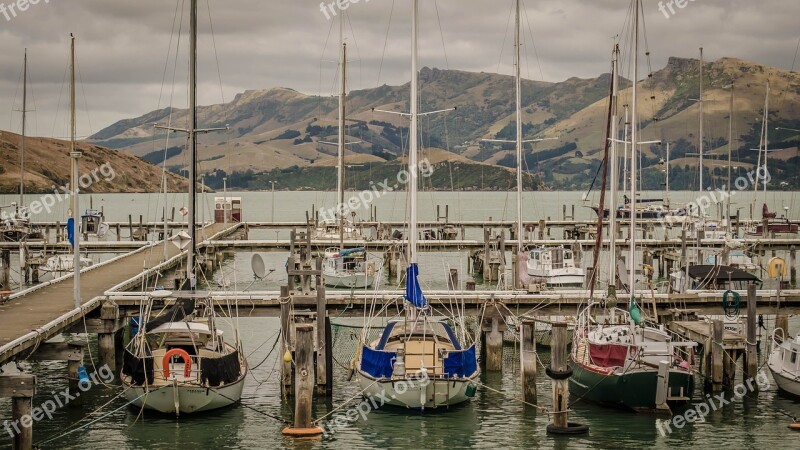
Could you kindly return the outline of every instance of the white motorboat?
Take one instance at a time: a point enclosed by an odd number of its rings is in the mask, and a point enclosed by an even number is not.
[[[344,249],[332,248],[326,249],[323,265],[323,270],[324,284],[329,287],[350,288],[362,288],[372,286],[376,280],[377,264],[375,261],[369,261],[367,253],[365,249],[360,247],[353,249]]]
[[[531,250],[527,261],[528,273],[535,281],[544,282],[549,286],[572,287],[583,287],[585,280],[585,271],[576,264],[573,251],[560,246],[558,247],[542,247]]]
[[[800,396],[800,359],[798,355],[800,352],[800,332],[792,339],[788,339],[783,329],[778,328],[773,331],[770,353],[767,364],[779,389],[796,396]]]

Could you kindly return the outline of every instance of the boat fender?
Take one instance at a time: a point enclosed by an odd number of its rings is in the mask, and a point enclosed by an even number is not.
[[[174,348],[168,351],[167,351],[162,360],[163,371],[165,379],[169,379],[170,377],[169,360],[174,356],[181,356],[184,361],[184,377],[189,377],[191,374],[191,369],[192,363],[191,358],[187,351],[179,348]]]
[[[78,369],[78,373],[79,385],[82,387],[88,388],[91,384],[91,382],[86,369],[84,365],[80,365]]]
[[[546,367],[545,372],[548,377],[554,380],[563,380],[567,379],[571,377],[573,373],[573,369],[569,366],[567,366],[567,369],[563,371],[553,371],[550,367]]]
[[[586,434],[589,430],[589,426],[587,425],[577,423],[569,422],[566,428],[558,427],[553,424],[548,424],[546,428],[547,434],[568,435]]]
[[[800,423],[794,423],[789,425],[788,424],[788,428],[791,428],[789,429],[800,431]]]

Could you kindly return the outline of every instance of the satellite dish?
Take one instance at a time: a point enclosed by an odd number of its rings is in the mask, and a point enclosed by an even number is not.
[[[266,267],[263,259],[260,254],[257,253],[252,255],[251,262],[251,268],[253,272],[255,277],[260,279],[265,277],[267,273]]]
[[[150,293],[150,297],[155,298],[166,298],[172,295],[172,292],[167,290],[156,290]]]
[[[176,245],[179,249],[184,250],[191,242],[191,238],[186,231],[182,231],[178,234],[177,234],[173,241],[173,244]]]

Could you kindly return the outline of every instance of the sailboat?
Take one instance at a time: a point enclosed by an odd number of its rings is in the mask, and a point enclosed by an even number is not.
[[[11,209],[11,214],[4,214],[2,224],[0,224],[0,235],[3,241],[10,242],[19,242],[32,239],[41,239],[43,236],[41,230],[36,226],[31,223],[29,210],[24,203],[24,195],[25,149],[27,126],[27,97],[28,65],[27,50],[25,50],[24,58],[23,77],[23,103],[21,111],[22,115],[21,137],[20,144],[20,171],[19,202],[0,209]]]
[[[362,288],[372,286],[376,279],[376,272],[378,261],[370,260],[366,249],[362,247],[346,249],[344,245],[344,240],[362,238],[360,231],[347,221],[343,210],[337,210],[338,223],[326,223],[317,228],[313,236],[315,241],[330,239],[339,239],[339,248],[332,247],[325,250],[323,262],[323,278],[325,286],[345,288]],[[340,19],[340,85],[338,128],[337,197],[338,205],[344,205],[344,183],[346,135],[345,123],[346,119],[347,75],[347,45],[343,39],[344,13]]]
[[[190,29],[190,117],[188,130],[181,130],[188,134],[190,155],[189,186],[189,234],[190,245],[187,255],[188,294],[178,300],[171,309],[155,316],[159,309],[153,309],[153,302],[147,302],[138,331],[125,350],[123,367],[120,378],[127,400],[138,407],[177,415],[207,411],[228,406],[240,401],[248,368],[239,337],[238,330],[234,322],[235,341],[231,344],[225,340],[223,332],[218,327],[213,301],[195,292],[196,229],[195,212],[196,207],[195,188],[197,160],[196,135],[198,131],[207,132],[217,129],[197,130],[197,0],[191,0]],[[169,291],[155,291],[150,295],[151,299],[172,296]]]
[[[412,0],[412,45],[409,156],[409,227],[408,240],[409,266],[406,272],[405,306],[403,316],[389,320],[379,338],[363,346],[355,364],[358,383],[364,395],[369,397],[377,395],[388,399],[388,404],[417,410],[444,408],[464,402],[474,395],[477,389],[475,381],[480,373],[477,363],[475,343],[465,346],[466,335],[462,321],[456,320],[462,338],[461,342],[446,318],[435,318],[419,284],[417,211],[418,167],[418,60],[418,0]]]
[[[692,372],[694,342],[686,342],[664,329],[663,325],[648,324],[636,303],[636,233],[631,234],[629,261],[629,284],[630,298],[627,310],[608,308],[594,319],[592,312],[602,309],[591,301],[579,314],[572,351],[574,368],[570,383],[571,390],[579,397],[588,401],[627,409],[639,412],[658,411],[669,411],[671,406],[684,404],[690,400],[694,391],[694,376]],[[639,133],[637,102],[640,0],[632,0],[634,36],[632,120],[632,141],[630,197],[636,198]],[[636,214],[630,216],[631,229],[636,229]],[[617,77],[618,58],[614,57],[614,77]]]

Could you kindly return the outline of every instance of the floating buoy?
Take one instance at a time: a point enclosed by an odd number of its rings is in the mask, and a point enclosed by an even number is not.
[[[287,350],[284,355],[283,358],[284,362],[288,363],[292,362],[292,356],[290,352],[290,351]]]
[[[789,429],[800,431],[800,422],[798,423],[793,423],[789,425],[788,426]]]
[[[317,426],[306,428],[295,428],[290,426],[283,429],[282,434],[289,437],[304,438],[312,438],[317,437],[323,434],[323,429]]]

